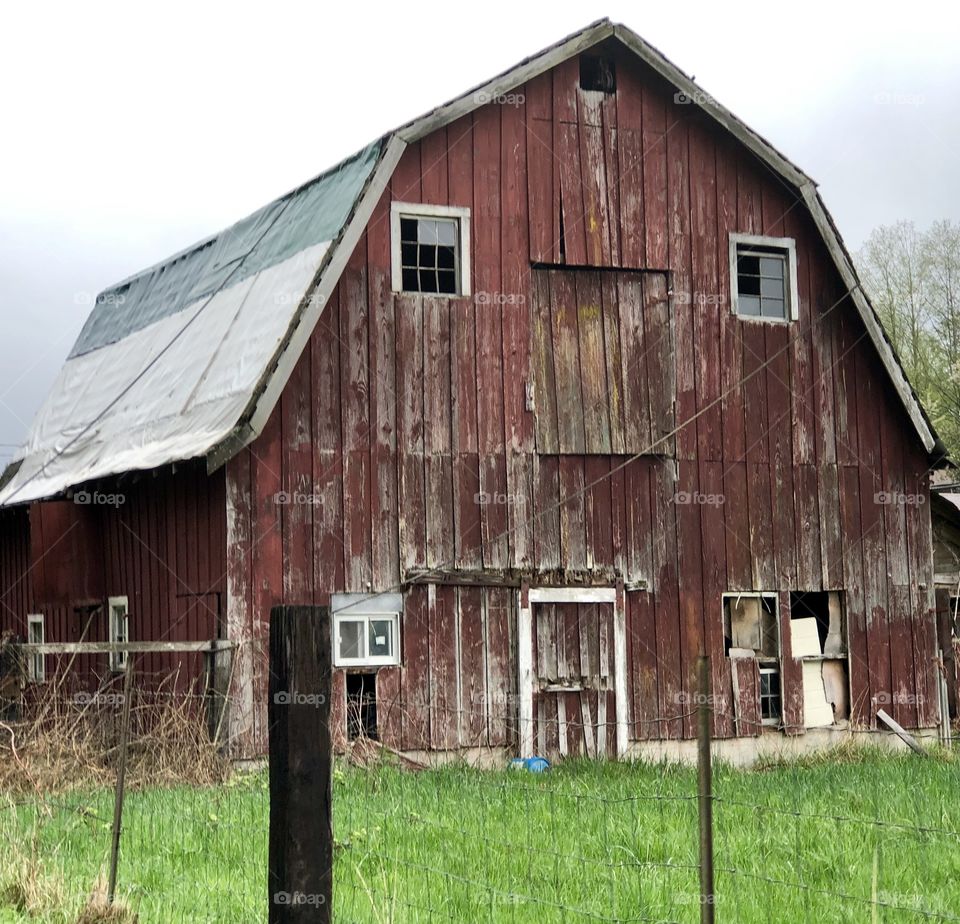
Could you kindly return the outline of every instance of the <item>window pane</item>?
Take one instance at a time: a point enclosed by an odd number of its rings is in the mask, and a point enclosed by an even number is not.
[[[783,283],[781,278],[765,278],[760,279],[760,294],[765,297],[770,297],[778,299],[783,299]]]
[[[759,259],[760,271],[760,275],[775,277],[782,279],[784,274],[784,262],[783,258],[777,257],[764,257]]]
[[[438,242],[438,224],[435,220],[420,219],[418,225],[418,242],[422,244],[427,244],[436,246]]]
[[[745,295],[741,294],[738,297],[738,314],[746,316],[760,316],[760,300],[758,296]]]
[[[417,220],[409,218],[401,218],[400,224],[401,226],[401,240],[404,242],[417,242]]]
[[[455,269],[455,252],[453,247],[440,246],[437,252],[437,264],[439,268],[451,269]]]
[[[339,621],[339,653],[341,658],[348,659],[355,659],[363,657],[363,641],[364,621]]]
[[[456,273],[451,270],[442,270],[438,272],[438,292],[445,294],[456,294]]]
[[[418,279],[418,274],[416,269],[412,268],[404,268],[402,272],[402,284],[404,291],[415,292],[419,290]]]
[[[763,719],[780,719],[780,690],[779,675],[777,671],[760,671],[761,715]]]
[[[772,318],[785,318],[785,302],[781,299],[768,299],[764,298],[762,302],[762,316]]]
[[[742,274],[755,275],[760,275],[760,259],[756,256],[742,255],[738,255],[737,262],[737,266],[738,276]]]
[[[422,268],[424,267],[433,268],[436,266],[437,250],[436,246],[421,244],[418,248],[418,266]]]
[[[446,220],[438,223],[438,240],[439,244],[452,247],[456,244],[456,223],[451,220]]]
[[[393,630],[394,624],[392,619],[371,619],[369,623],[369,645],[368,652],[370,657],[388,657],[392,655],[394,650],[393,637]]]
[[[437,286],[437,274],[436,270],[428,269],[421,269],[419,273],[419,291],[426,293],[434,293],[438,291]]]
[[[761,282],[760,277],[747,275],[738,275],[738,294],[743,295],[743,294],[757,296],[761,294],[760,284]]]
[[[416,266],[417,254],[417,245],[406,242],[401,245],[401,262],[403,267],[411,267]]]

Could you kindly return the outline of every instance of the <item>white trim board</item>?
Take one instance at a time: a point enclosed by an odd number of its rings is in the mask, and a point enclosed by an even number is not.
[[[533,692],[534,678],[532,658],[533,640],[533,606],[537,604],[562,603],[600,603],[613,605],[615,719],[616,723],[616,749],[618,758],[624,756],[629,748],[629,705],[627,689],[626,619],[624,597],[611,587],[552,587],[548,588],[530,588],[527,592],[528,606],[523,605],[524,591],[518,591],[518,716],[520,757],[534,756],[533,724]]]

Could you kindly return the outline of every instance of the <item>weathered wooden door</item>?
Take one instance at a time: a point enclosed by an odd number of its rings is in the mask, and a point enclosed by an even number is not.
[[[614,644],[614,607],[612,603],[585,603],[538,603],[533,606],[532,619],[533,706],[534,744],[538,754],[552,758],[572,756],[616,757],[616,700]]]

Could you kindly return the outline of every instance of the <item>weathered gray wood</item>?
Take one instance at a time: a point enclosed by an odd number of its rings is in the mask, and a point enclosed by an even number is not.
[[[332,666],[328,607],[276,606],[270,612],[270,674],[268,707],[270,812],[268,889],[270,924],[291,924],[298,921],[325,924],[331,920],[333,843],[332,820],[332,750],[330,719]]]
[[[221,732],[224,726],[229,727],[229,691],[233,670],[233,648],[216,648],[205,653],[207,669],[207,719],[209,736],[215,745],[219,745]]]
[[[916,739],[882,709],[877,710],[877,718],[887,726],[891,730],[906,744],[915,752],[923,756],[927,756],[926,752]]]
[[[149,653],[168,652],[175,653],[206,652],[219,652],[236,648],[236,643],[228,640],[211,640],[209,641],[175,641],[169,642],[149,641],[118,643],[96,642],[52,643],[34,644],[21,644],[14,646],[26,656],[33,654],[71,654],[138,653]]]

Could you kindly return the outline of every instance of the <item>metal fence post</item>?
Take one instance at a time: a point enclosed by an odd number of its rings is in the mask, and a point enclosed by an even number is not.
[[[271,609],[268,718],[270,815],[268,888],[270,924],[293,924],[297,922],[329,924],[332,913],[333,843],[332,820],[332,746],[329,720],[332,666],[329,608],[308,606],[278,606]]]
[[[712,924],[715,920],[713,850],[711,738],[711,689],[709,656],[703,655],[698,658],[698,782],[699,838],[701,924]]]

